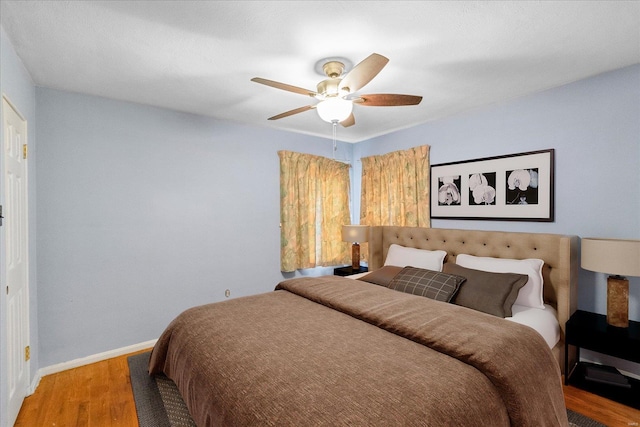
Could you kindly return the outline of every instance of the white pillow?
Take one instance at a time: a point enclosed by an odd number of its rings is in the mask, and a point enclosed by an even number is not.
[[[441,250],[437,250],[433,251],[429,250],[423,250],[415,248],[404,247],[393,243],[389,248],[384,265],[389,265],[403,267],[409,266],[441,272],[442,270],[444,260],[448,252]]]
[[[542,268],[545,261],[538,259],[525,259],[521,260],[484,257],[480,257],[464,254],[458,254],[455,263],[467,268],[491,272],[504,273],[516,273],[528,275],[529,279],[525,285],[520,290],[517,298],[514,304],[535,308],[544,309]]]

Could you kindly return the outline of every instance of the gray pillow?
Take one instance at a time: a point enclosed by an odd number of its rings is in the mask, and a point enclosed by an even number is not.
[[[422,296],[440,301],[449,302],[458,290],[461,284],[465,281],[464,277],[435,271],[417,268],[408,266],[403,268],[390,282],[389,288],[403,292]]]
[[[470,308],[500,317],[512,317],[512,306],[518,295],[518,291],[528,282],[528,276],[524,274],[487,272],[463,267],[453,263],[446,263],[443,268],[444,272],[465,277],[466,281],[460,288],[452,302],[458,305]]]
[[[379,269],[372,272],[357,279],[358,280],[364,281],[376,284],[381,286],[388,287],[393,278],[403,269],[403,267],[388,265],[390,266],[384,266]]]

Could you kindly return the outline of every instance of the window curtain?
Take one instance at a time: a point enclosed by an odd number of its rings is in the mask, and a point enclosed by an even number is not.
[[[348,264],[350,260],[349,244],[341,239],[341,225],[350,224],[349,197],[350,186],[349,165],[323,157],[287,151],[279,151],[280,165],[281,231],[281,270],[286,272],[319,266]]]
[[[362,182],[360,223],[371,226],[386,225],[430,227],[429,172],[429,146],[425,145],[406,150],[392,152],[387,154],[362,158]]]

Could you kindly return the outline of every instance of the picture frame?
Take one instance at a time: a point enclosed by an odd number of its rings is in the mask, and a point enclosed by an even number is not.
[[[554,222],[554,149],[543,150],[432,165],[430,169],[430,210],[432,219],[492,220]]]

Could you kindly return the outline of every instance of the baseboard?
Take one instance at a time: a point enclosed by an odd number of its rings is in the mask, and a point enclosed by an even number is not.
[[[39,383],[42,377],[67,370],[97,362],[151,348],[155,345],[157,339],[153,339],[148,341],[92,355],[53,365],[39,369],[32,381],[30,393],[33,394]]]

